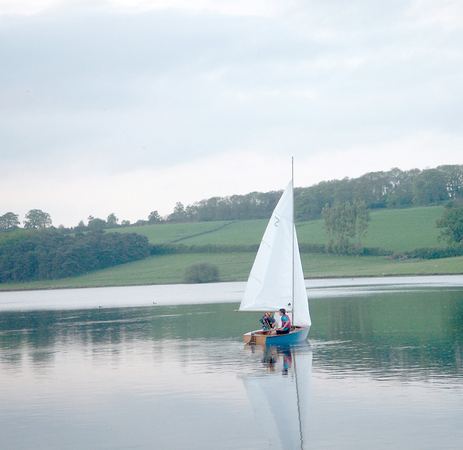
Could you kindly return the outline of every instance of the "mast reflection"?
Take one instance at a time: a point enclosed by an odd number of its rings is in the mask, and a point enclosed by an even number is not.
[[[269,448],[278,448],[286,450],[308,450],[308,438],[312,361],[312,352],[310,346],[302,347],[269,347],[252,349],[253,352],[262,352],[260,369],[255,374],[244,376],[243,380],[248,398],[254,410],[258,432],[263,440],[267,441]]]

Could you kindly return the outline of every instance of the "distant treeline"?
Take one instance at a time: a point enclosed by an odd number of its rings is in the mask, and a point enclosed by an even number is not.
[[[363,201],[369,209],[386,208],[397,208],[432,205],[463,197],[463,165],[445,165],[432,169],[403,171],[396,168],[386,172],[376,172],[368,173],[358,178],[325,181],[309,187],[295,189],[295,203],[296,219],[303,220],[319,218],[324,207],[338,203]],[[244,195],[235,195],[227,197],[214,197],[185,206],[178,202],[173,212],[165,220],[169,222],[227,220],[254,219],[269,218],[281,194],[281,191],[272,191],[267,193],[254,192]]]
[[[403,171],[397,168],[384,172],[371,172],[357,178],[346,178],[339,180],[324,181],[312,186],[295,189],[295,211],[297,220],[307,220],[320,218],[323,208],[332,206],[339,203],[364,203],[368,209],[389,208],[402,208],[414,206],[429,206],[453,200],[463,199],[463,165],[443,165],[433,169]],[[82,220],[72,229],[76,231],[97,230],[127,226],[163,223],[265,219],[269,218],[281,195],[281,191],[253,192],[243,195],[235,195],[224,197],[213,197],[185,206],[178,201],[172,213],[162,217],[157,210],[151,211],[146,219],[140,219],[132,223],[128,220],[121,220],[113,213],[109,214],[106,219],[91,216],[87,217],[87,224]],[[24,229],[38,230],[51,227],[52,221],[49,214],[39,209],[32,209],[25,215]],[[20,227],[19,216],[12,211],[0,215],[0,232],[16,230]]]
[[[0,244],[0,282],[18,282],[42,279],[52,279],[73,276],[100,269],[144,258],[150,254],[150,246],[146,237],[133,233],[105,233],[101,232],[71,233],[53,229],[37,231],[19,239],[8,240]]]

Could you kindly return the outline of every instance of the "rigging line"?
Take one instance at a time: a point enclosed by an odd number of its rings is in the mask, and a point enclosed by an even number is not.
[[[292,289],[291,293],[292,303],[292,326],[294,326],[294,299],[294,236],[295,231],[294,222],[294,158],[292,155],[291,160],[291,176],[292,198],[292,222],[291,226],[292,240]]]

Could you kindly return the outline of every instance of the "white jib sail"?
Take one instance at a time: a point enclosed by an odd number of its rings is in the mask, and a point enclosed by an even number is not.
[[[294,325],[301,326],[310,326],[311,322],[309,313],[307,297],[297,239],[296,232],[293,222],[293,192],[292,183],[289,183],[282,195],[271,217],[266,229],[249,276],[245,292],[240,307],[240,311],[275,311],[281,308],[294,309]],[[293,252],[294,254],[294,306],[292,297],[293,293]],[[294,232],[294,252],[292,251],[293,239]]]

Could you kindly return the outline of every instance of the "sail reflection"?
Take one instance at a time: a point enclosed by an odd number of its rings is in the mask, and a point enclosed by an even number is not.
[[[269,448],[278,448],[286,450],[301,450],[308,449],[308,418],[310,403],[312,363],[312,352],[308,346],[303,348],[279,347],[267,347],[255,351],[262,351],[262,371],[256,374],[244,376],[243,380],[249,400],[254,410],[256,422],[260,435],[268,444]]]

